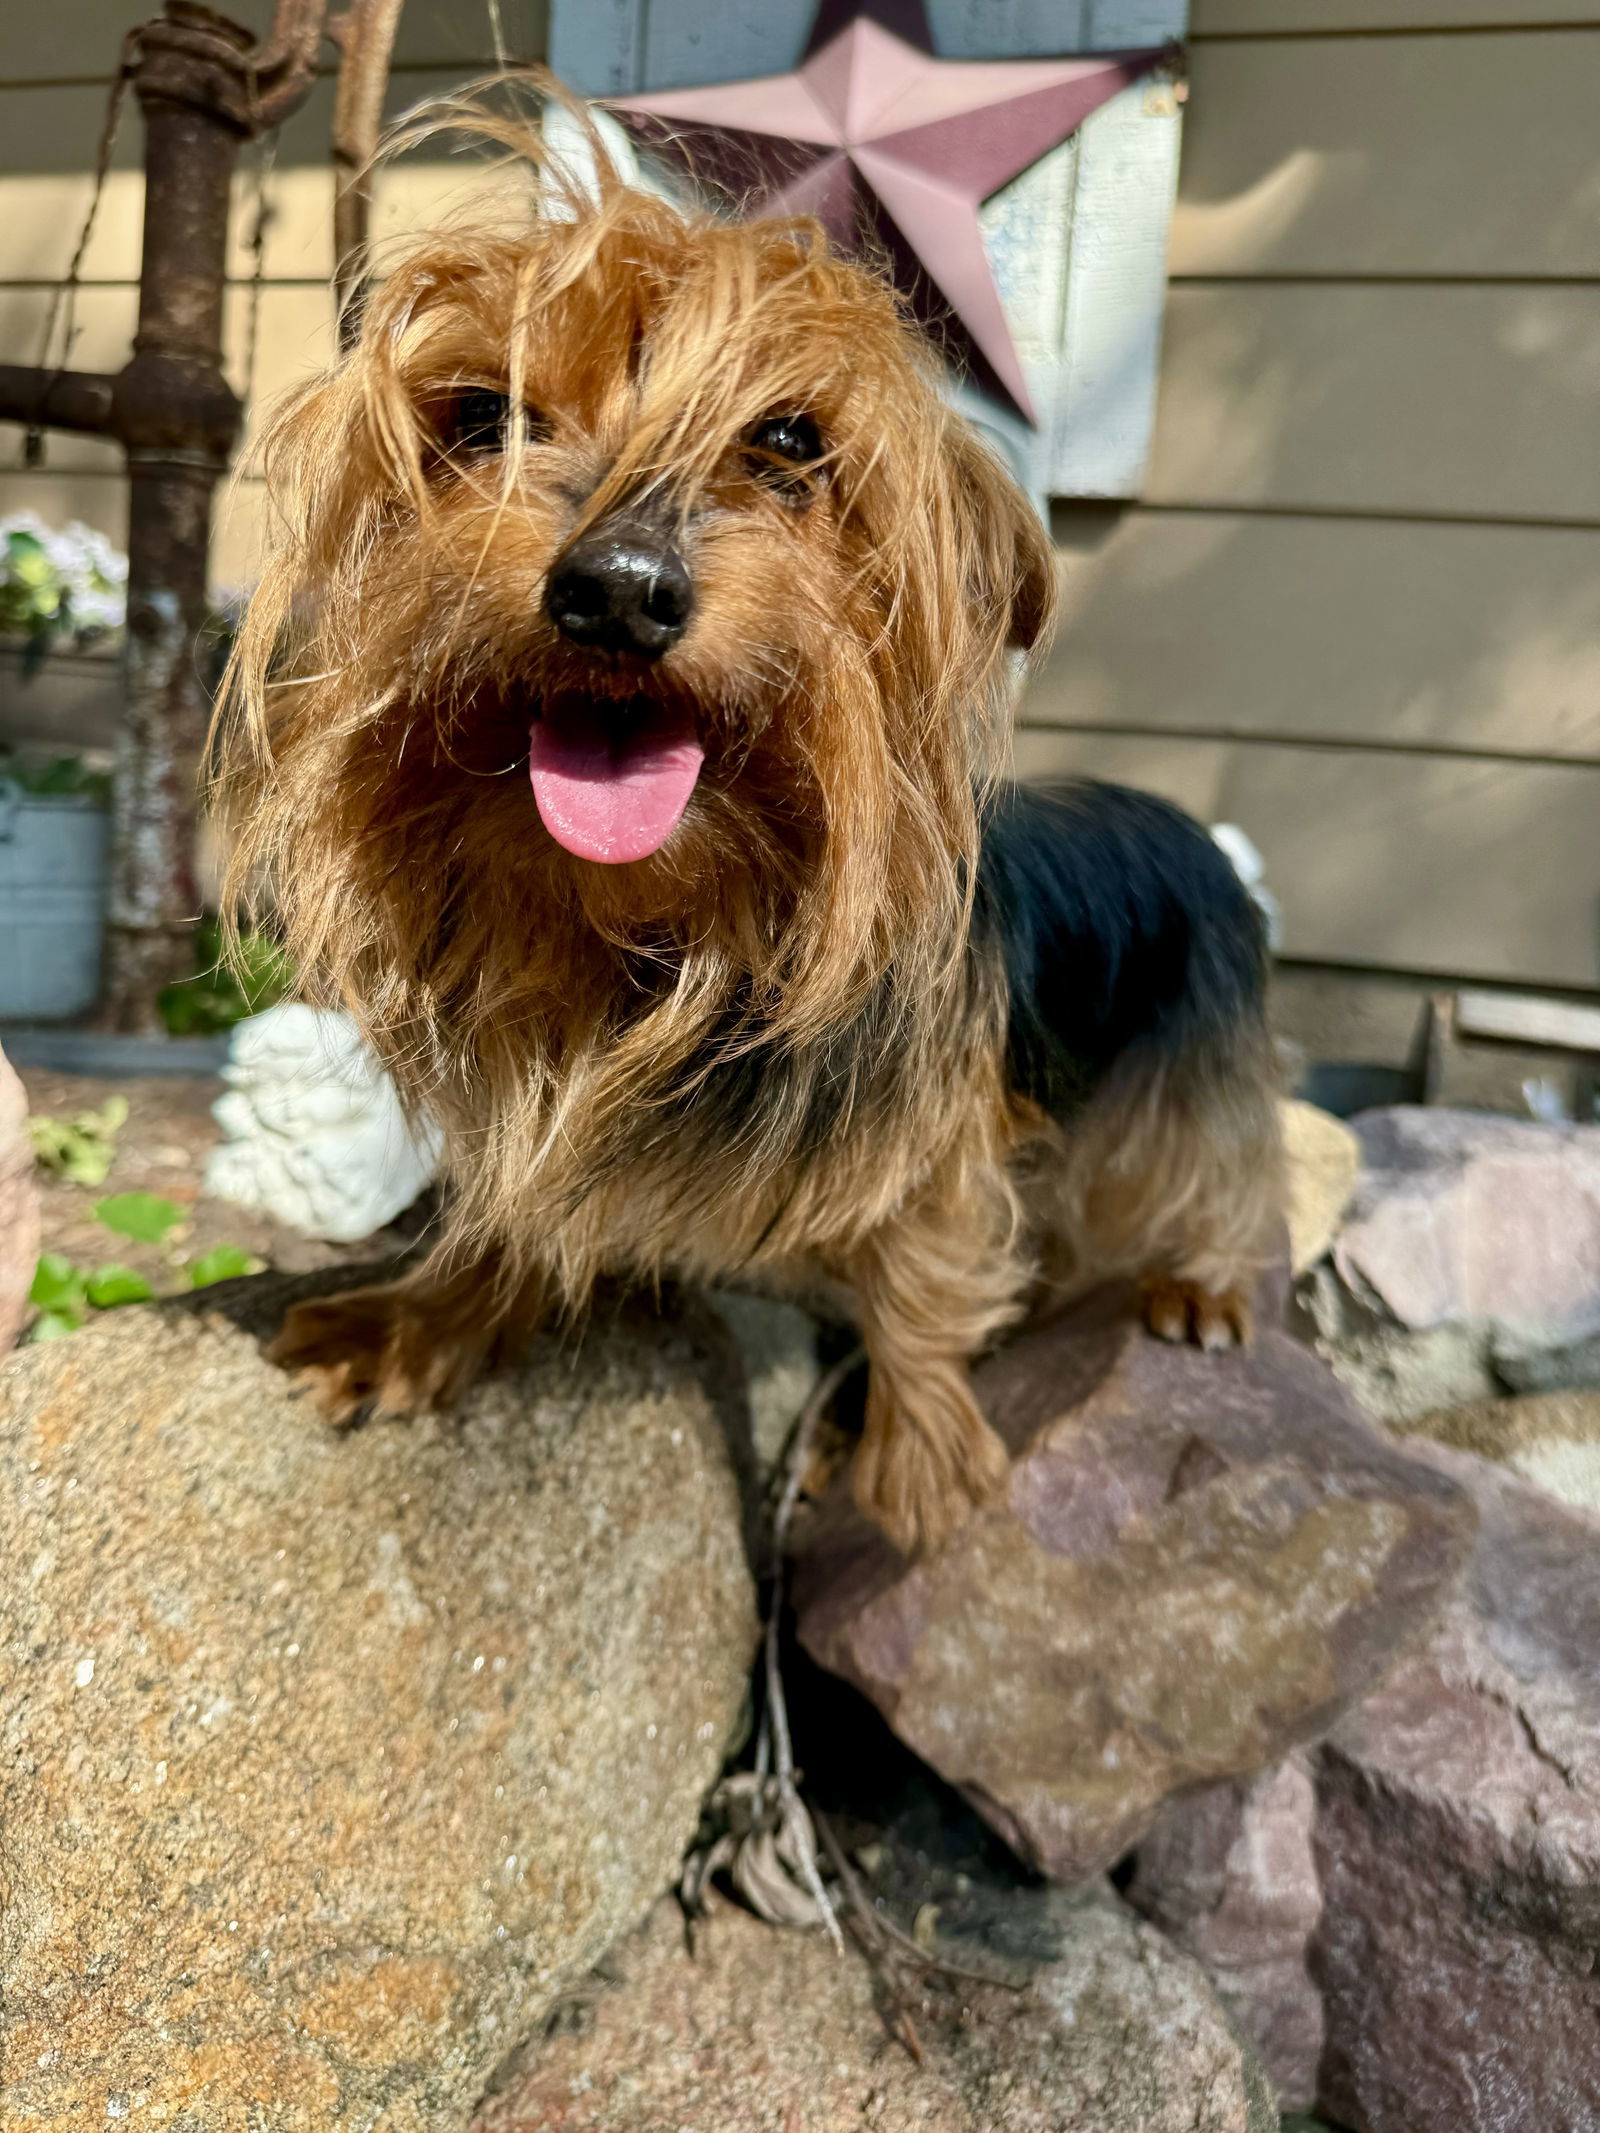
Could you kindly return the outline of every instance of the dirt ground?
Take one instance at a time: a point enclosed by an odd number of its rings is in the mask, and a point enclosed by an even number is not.
[[[275,1269],[296,1272],[387,1257],[404,1248],[414,1232],[404,1223],[352,1244],[335,1244],[309,1239],[266,1216],[203,1195],[205,1157],[219,1136],[210,1108],[224,1087],[216,1077],[125,1079],[71,1076],[19,1067],[32,1116],[72,1117],[101,1107],[112,1094],[128,1102],[129,1117],[116,1137],[114,1160],[104,1184],[89,1189],[37,1171],[43,1251],[60,1253],[87,1270],[109,1263],[133,1267],[162,1292],[181,1286],[179,1263],[221,1245],[238,1245]],[[186,1221],[157,1246],[110,1234],[93,1216],[94,1203],[104,1195],[148,1190],[186,1209]]]

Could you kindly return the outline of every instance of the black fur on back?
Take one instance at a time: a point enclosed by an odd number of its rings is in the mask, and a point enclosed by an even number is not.
[[[1263,921],[1230,863],[1205,830],[1180,809],[1151,795],[1091,780],[1045,788],[1008,785],[997,791],[983,830],[972,939],[976,954],[1001,958],[1008,998],[1008,1062],[1012,1087],[1058,1119],[1071,1114],[1119,1058],[1225,1060],[1245,1029],[1260,1029],[1266,957]]]

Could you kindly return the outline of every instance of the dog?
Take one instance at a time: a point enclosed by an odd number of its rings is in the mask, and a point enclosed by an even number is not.
[[[298,1305],[272,1351],[339,1421],[445,1403],[554,1316],[580,1310],[602,1277],[840,1283],[851,1292],[871,1370],[852,1488],[860,1505],[908,1555],[931,1550],[1003,1483],[1007,1458],[972,1396],[968,1364],[1021,1314],[1113,1275],[1139,1280],[1153,1332],[1214,1348],[1248,1338],[1248,1295],[1273,1251],[1282,1195],[1260,919],[1227,862],[1195,823],[1159,799],[1089,782],[1038,793],[1002,781],[1020,666],[1053,620],[1056,558],[1036,511],[940,393],[936,364],[881,275],[836,255],[808,222],[717,219],[632,188],[601,159],[584,185],[541,170],[543,209],[515,226],[443,228],[416,245],[371,292],[354,346],[279,415],[267,453],[279,532],[234,652],[225,781],[235,827],[228,897],[266,894],[311,999],[348,1008],[410,1105],[442,1126],[451,1191],[445,1236],[421,1270],[389,1285]]]

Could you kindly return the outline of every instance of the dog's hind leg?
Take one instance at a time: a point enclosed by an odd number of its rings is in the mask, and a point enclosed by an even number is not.
[[[510,1358],[546,1315],[550,1292],[542,1276],[514,1277],[493,1252],[466,1264],[435,1255],[414,1273],[393,1282],[301,1302],[290,1309],[281,1332],[267,1348],[268,1358],[297,1377],[333,1425],[344,1427],[377,1414],[393,1415],[449,1407],[482,1371]]]
[[[1139,1281],[1144,1321],[1160,1338],[1216,1350],[1249,1340],[1253,1292],[1281,1241],[1284,1199],[1280,1121],[1269,1049],[1263,1032],[1240,1030],[1231,1050],[1205,1056],[1125,1060],[1066,1132],[1063,1162],[1043,1194],[1042,1226],[1054,1235],[1046,1253],[1051,1286],[1077,1291],[1099,1279],[1130,1276]]]
[[[856,1502],[907,1556],[929,1553],[1004,1483],[1008,1468],[1006,1450],[982,1415],[970,1386],[969,1363],[1018,1312],[1029,1271],[1016,1254],[1016,1206],[1003,1170],[995,1169],[926,1193],[871,1236],[848,1265],[870,1366],[864,1434],[851,1469]]]

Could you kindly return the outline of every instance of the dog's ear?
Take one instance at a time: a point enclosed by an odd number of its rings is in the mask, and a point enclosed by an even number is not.
[[[1006,641],[1017,650],[1030,651],[1046,637],[1054,623],[1058,597],[1058,559],[1049,531],[1022,490],[986,443],[963,422],[953,421],[949,446],[954,462],[955,484],[969,528],[979,598],[1007,610]]]

